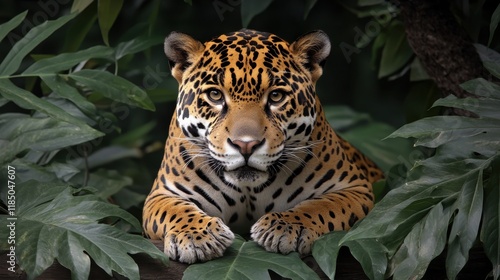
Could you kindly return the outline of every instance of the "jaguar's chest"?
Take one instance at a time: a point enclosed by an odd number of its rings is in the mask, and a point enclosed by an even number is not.
[[[207,191],[205,196],[201,195],[194,195],[192,198],[197,201],[202,201],[202,208],[208,215],[221,217],[228,226],[234,231],[238,233],[248,233],[250,226],[266,213],[284,211],[293,207],[304,200],[314,197],[323,191],[320,189],[314,189],[312,186],[308,187],[311,180],[311,173],[306,170],[296,174],[292,172],[295,170],[284,169],[271,177],[264,185],[255,187],[227,185],[222,179],[215,176],[210,180],[215,184],[206,187]]]

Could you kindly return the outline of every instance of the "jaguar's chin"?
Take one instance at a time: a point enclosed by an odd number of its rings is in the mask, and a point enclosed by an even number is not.
[[[256,186],[260,186],[268,180],[269,176],[269,172],[259,170],[248,166],[245,166],[229,171],[224,171],[224,176],[225,180],[234,185],[239,186],[247,186],[251,187]]]

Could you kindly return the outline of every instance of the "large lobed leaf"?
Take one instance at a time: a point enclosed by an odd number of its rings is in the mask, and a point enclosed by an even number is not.
[[[427,267],[431,260],[441,253],[445,246],[447,223],[442,223],[451,216],[451,211],[443,207],[441,203],[439,203],[431,209],[427,215],[413,226],[411,230],[406,236],[403,243],[396,252],[391,261],[394,269],[393,274],[394,279],[419,279],[424,275]]]
[[[499,214],[498,200],[500,148],[500,114],[498,108],[500,97],[500,87],[481,78],[464,83],[463,88],[476,95],[478,99],[448,97],[437,101],[434,106],[445,106],[466,109],[474,113],[479,117],[443,116],[426,118],[404,126],[389,137],[415,138],[418,145],[436,149],[430,158],[416,162],[396,188],[389,192],[359,224],[331,247],[347,246],[351,243],[369,239],[378,240],[387,250],[389,263],[387,275],[399,279],[419,279],[423,277],[427,269],[428,264],[448,246],[446,264],[447,274],[450,279],[455,279],[468,260],[470,250],[480,235],[486,252],[493,265],[493,273],[496,280],[500,275],[500,251],[498,234]],[[386,269],[380,263],[378,269]]]
[[[231,279],[236,280],[253,279],[258,280],[271,279],[268,270],[272,270],[283,277],[293,279],[301,279],[306,280],[319,279],[316,273],[303,262],[297,253],[293,253],[285,256],[280,254],[272,253],[266,251],[262,248],[252,241],[247,242],[242,237],[236,237],[231,247],[228,249],[223,257],[206,263],[192,265],[188,267],[184,273],[183,280],[201,279],[206,280],[210,280]]]
[[[380,243],[374,239],[363,239],[347,242],[341,245],[340,242],[347,232],[343,231],[333,232],[320,237],[313,245],[312,254],[320,267],[330,279],[334,279],[336,271],[336,264],[340,248],[343,246],[349,247],[351,253],[359,262],[363,268],[366,275],[371,279],[384,279],[384,275],[386,270],[387,265],[386,248]]]
[[[314,258],[322,270],[330,279],[334,279],[336,272],[336,265],[339,252],[341,247],[339,243],[341,239],[345,236],[346,232],[344,231],[336,231],[325,235],[316,240],[313,244],[312,250],[312,254]]]
[[[500,54],[493,50],[483,45],[477,44],[475,44],[476,49],[486,69],[497,78],[500,78]]]
[[[492,173],[485,190],[485,197],[483,215],[481,232],[480,233],[480,239],[486,254],[492,263],[493,265],[493,273],[494,279],[500,279],[500,187],[500,160],[498,160],[492,164]]]
[[[140,236],[129,234],[112,226],[99,223],[102,219],[109,217],[117,217],[139,229],[141,225],[132,215],[116,206],[105,202],[92,194],[76,195],[77,190],[61,185],[42,184],[32,181],[27,183],[16,185],[17,214],[16,229],[18,233],[16,247],[20,268],[25,271],[31,279],[35,278],[39,275],[56,260],[71,271],[73,279],[87,279],[90,271],[90,257],[104,270],[111,275],[114,271],[130,279],[139,279],[139,271],[137,265],[128,254],[145,253],[156,259],[167,262],[166,256],[147,240]],[[0,219],[5,223],[8,216],[2,215]],[[2,235],[2,242],[8,239]],[[8,245],[2,243],[2,248]]]
[[[456,215],[453,220],[453,224],[449,233],[448,245],[449,245],[446,262],[447,266],[447,274],[450,279],[455,279],[459,272],[465,265],[468,259],[468,253],[476,240],[479,232],[479,226],[483,209],[483,201],[484,197],[483,184],[483,169],[479,169],[474,173],[464,182],[463,187],[452,209],[457,211]]]

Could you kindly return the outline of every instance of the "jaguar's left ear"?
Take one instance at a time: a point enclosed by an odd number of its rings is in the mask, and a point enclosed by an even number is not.
[[[323,70],[323,66],[330,52],[331,44],[327,34],[320,30],[316,30],[303,35],[300,37],[290,45],[290,49],[292,53],[296,55],[299,59],[300,63],[310,72],[312,81],[316,82],[322,74]]]

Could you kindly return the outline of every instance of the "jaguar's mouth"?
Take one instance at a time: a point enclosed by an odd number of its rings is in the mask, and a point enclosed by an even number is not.
[[[253,185],[255,183],[260,184],[267,179],[269,174],[266,172],[246,165],[230,171],[225,171],[225,175],[226,179],[230,179],[231,183],[238,185],[238,183],[249,183]]]
[[[231,172],[235,172],[239,180],[248,181],[254,181],[257,177],[261,177],[264,172],[262,171],[249,166],[243,166]]]

